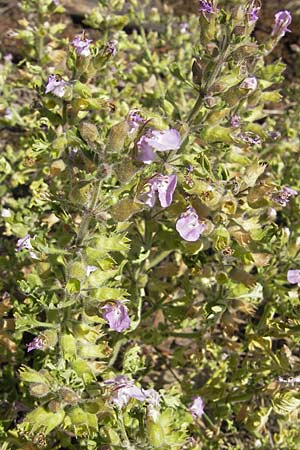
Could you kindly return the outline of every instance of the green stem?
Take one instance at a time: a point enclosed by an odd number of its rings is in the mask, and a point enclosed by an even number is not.
[[[195,104],[190,113],[187,119],[187,124],[192,125],[194,119],[203,103],[203,99],[215,82],[229,53],[229,46],[227,45],[223,50],[221,53],[219,58],[210,77],[205,85],[204,89],[200,92]]]
[[[118,420],[120,427],[121,432],[124,443],[125,444],[127,449],[129,450],[131,449],[131,445],[127,434],[125,426],[123,417],[121,409],[120,411],[119,409],[117,414],[118,416]]]
[[[189,115],[187,119],[187,122],[190,126],[193,122],[194,118],[197,114],[202,104],[204,95],[203,95],[202,91],[199,95],[197,100]]]
[[[114,364],[117,358],[123,344],[125,344],[127,341],[127,339],[125,338],[118,340],[114,347],[113,353],[109,361],[108,366],[109,367],[113,367]]]

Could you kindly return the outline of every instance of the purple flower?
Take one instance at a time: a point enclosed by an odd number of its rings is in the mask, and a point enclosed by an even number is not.
[[[105,53],[111,56],[115,56],[117,52],[117,41],[115,40],[111,40],[106,43],[105,49]]]
[[[149,164],[154,160],[155,154],[153,150],[160,151],[179,150],[181,143],[181,136],[179,132],[175,129],[171,129],[163,131],[149,129],[146,134],[141,137],[137,144],[138,152],[137,159],[145,163],[145,164]]]
[[[27,349],[27,352],[34,351],[32,350],[39,349],[43,349],[45,343],[43,337],[41,336],[36,336],[30,343],[26,345]]]
[[[257,1],[256,0],[252,0],[247,6],[246,11],[247,11],[248,21],[250,25],[254,24],[259,18],[259,12],[261,8],[261,6],[257,5]]]
[[[272,35],[278,38],[280,38],[284,36],[286,32],[292,31],[288,29],[288,27],[291,23],[292,19],[292,17],[289,11],[285,10],[283,10],[275,14],[275,22],[273,26]]]
[[[283,187],[283,189],[274,195],[273,194],[273,199],[282,206],[285,207],[289,202],[291,197],[294,196],[298,195],[298,192],[291,188],[287,187]]]
[[[241,83],[240,88],[245,89],[251,91],[255,90],[257,87],[257,81],[256,77],[252,76],[253,77],[248,77]]]
[[[201,418],[204,412],[204,403],[201,397],[199,396],[195,398],[192,403],[189,407],[189,410],[193,417],[196,418]]]
[[[67,83],[60,77],[56,75],[50,75],[47,83],[45,92],[46,94],[51,93],[56,96],[61,98],[64,96],[65,92],[65,87]]]
[[[22,238],[18,239],[16,246],[16,252],[18,252],[24,249],[31,250],[33,249],[30,239],[31,239],[29,233]]]
[[[294,270],[288,270],[287,274],[287,278],[288,282],[292,284],[296,284],[300,283],[300,269],[296,269]]]
[[[76,52],[79,56],[87,57],[90,56],[91,52],[90,51],[90,43],[93,41],[89,39],[85,39],[84,34],[81,35],[76,35],[75,37],[71,43],[74,48],[75,48]]]
[[[135,132],[140,126],[141,125],[145,123],[146,121],[145,119],[141,117],[139,110],[135,109],[137,110],[133,110],[129,111],[127,118],[127,122],[128,122],[130,128],[128,133],[129,135]]]
[[[212,0],[199,0],[199,12],[211,14],[215,14],[218,10],[214,5],[214,1]]]
[[[147,139],[147,143],[154,149],[158,151],[162,151],[177,150],[180,148],[181,142],[181,136],[179,132],[175,129],[171,129],[163,131],[156,130],[152,130],[151,133]]]
[[[147,191],[145,192],[146,198],[145,204],[149,205],[150,207],[154,206],[156,198],[156,192],[158,192],[158,196],[160,203],[163,208],[170,206],[177,183],[177,176],[175,175],[164,176],[160,174],[158,174],[151,178],[148,182],[146,186]]]
[[[146,397],[141,388],[137,387],[132,380],[128,379],[128,376],[121,375],[111,379],[103,382],[108,385],[112,385],[113,389],[110,399],[112,403],[121,409],[128,404],[129,400],[132,398],[136,399],[140,401],[145,401]]]
[[[140,138],[140,139],[137,144],[138,152],[137,159],[145,164],[151,164],[155,157],[155,154],[151,146],[148,144],[146,135],[145,135]]]
[[[190,242],[194,242],[198,240],[203,231],[205,230],[206,226],[203,222],[201,223],[199,222],[199,218],[197,213],[195,209],[191,207],[188,207],[185,212],[182,213],[176,223],[176,229],[180,235],[183,239]]]
[[[113,330],[120,332],[124,331],[130,327],[130,319],[128,315],[128,309],[120,300],[115,303],[109,303],[103,307],[104,311],[103,318],[109,323],[109,327]]]
[[[241,119],[239,115],[235,114],[231,117],[230,122],[230,124],[232,128],[237,128],[241,125],[240,124]]]

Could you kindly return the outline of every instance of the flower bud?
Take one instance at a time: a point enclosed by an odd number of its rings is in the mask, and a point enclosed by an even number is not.
[[[292,31],[288,29],[288,27],[291,23],[292,19],[292,17],[289,11],[285,10],[282,11],[279,11],[275,16],[275,21],[273,26],[272,35],[273,36],[279,39],[284,36],[286,32]]]
[[[198,85],[201,85],[203,70],[201,63],[199,60],[195,60],[193,61],[192,70],[193,78],[193,82]]]

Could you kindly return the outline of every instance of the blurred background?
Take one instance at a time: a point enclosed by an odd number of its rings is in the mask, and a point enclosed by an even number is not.
[[[300,51],[300,0],[285,1],[279,0],[262,0],[262,9],[260,17],[256,25],[255,35],[258,40],[262,40],[270,33],[275,13],[282,8],[289,10],[293,16],[293,21],[291,27],[292,33],[287,33],[277,46],[274,52],[270,57],[272,59],[281,57],[288,66],[286,73],[286,77],[289,81],[297,79],[300,75],[300,67],[297,62],[297,58]],[[14,39],[11,32],[18,25],[18,21],[22,16],[18,6],[20,2],[17,0],[2,0],[0,3],[0,49],[1,53],[12,53],[15,60],[18,60],[18,47],[22,44]],[[88,27],[84,22],[85,15],[89,14],[102,1],[94,0],[60,0],[60,4],[65,7],[68,24],[65,34],[71,37],[79,31]],[[142,1],[138,4],[147,10],[148,27],[151,28],[151,8],[156,8],[162,12],[173,14],[183,17],[197,12],[198,8],[198,0],[153,0],[149,1]],[[224,0],[217,2],[223,7],[240,3],[236,0]],[[136,25],[134,24],[127,24],[127,30],[130,31]],[[90,30],[92,37],[97,37],[97,31]]]

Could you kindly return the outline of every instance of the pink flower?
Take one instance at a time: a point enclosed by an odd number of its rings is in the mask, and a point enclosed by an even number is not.
[[[194,242],[198,240],[200,236],[206,228],[205,224],[199,222],[199,218],[197,214],[195,209],[191,207],[188,207],[185,212],[182,213],[176,223],[176,229],[180,235],[183,239],[190,242]]]
[[[120,300],[115,303],[109,303],[103,307],[104,311],[103,316],[105,320],[109,323],[109,327],[113,330],[120,332],[124,331],[130,327],[130,319],[128,315],[128,309]]]
[[[294,270],[288,270],[287,274],[287,278],[288,282],[292,284],[296,284],[300,283],[300,269],[296,269]]]
[[[193,417],[196,418],[201,418],[204,412],[204,403],[201,397],[199,396],[195,398],[192,403],[189,407],[189,410]]]
[[[89,39],[85,39],[84,34],[81,35],[76,35],[75,37],[71,43],[74,48],[75,48],[76,52],[79,56],[87,57],[90,56],[91,52],[90,51],[90,43],[93,41]]]
[[[112,385],[113,389],[110,399],[111,402],[121,409],[128,404],[129,400],[132,398],[136,399],[140,401],[145,401],[146,397],[141,388],[137,387],[132,380],[128,379],[128,376],[121,375],[111,379],[103,382],[108,385]]]
[[[56,96],[61,98],[64,96],[65,92],[65,87],[67,83],[60,77],[56,75],[50,75],[47,83],[45,92],[46,94],[51,93]]]
[[[248,77],[241,83],[240,88],[245,89],[251,91],[255,90],[257,87],[257,81],[256,77],[252,76],[253,77]]]
[[[177,176],[175,175],[164,176],[160,174],[156,174],[153,178],[149,180],[146,186],[147,192],[145,193],[146,199],[145,203],[151,207],[153,207],[155,203],[156,199],[156,192],[158,193],[158,197],[161,205],[163,208],[170,206],[177,183]]]
[[[272,35],[278,38],[280,38],[284,36],[286,32],[292,31],[288,29],[288,27],[291,23],[292,21],[292,17],[289,11],[285,10],[282,10],[275,14],[275,22],[273,26]]]

